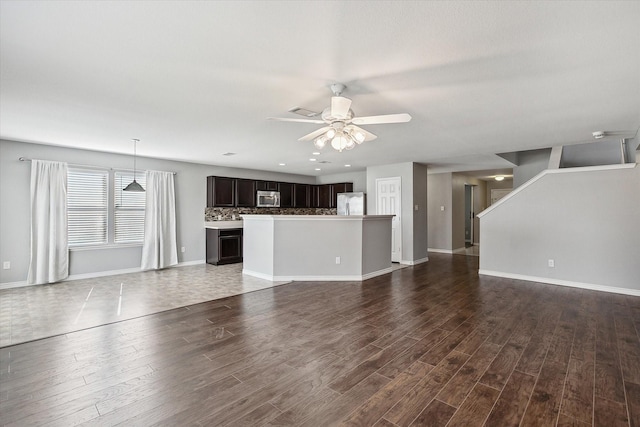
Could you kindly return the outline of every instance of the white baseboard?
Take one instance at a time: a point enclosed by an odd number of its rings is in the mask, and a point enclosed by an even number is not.
[[[361,275],[322,276],[310,276],[306,275],[302,276],[275,276],[244,269],[241,273],[251,276],[275,282],[284,281],[358,281],[362,281],[392,272],[394,268],[390,267],[373,272]]]
[[[59,282],[64,282],[78,280],[89,279],[124,274],[136,273],[143,271],[138,267],[134,268],[97,272],[78,274],[71,275]],[[0,290],[30,286],[38,286],[29,284],[25,281],[12,282],[0,283]],[[173,268],[193,265],[204,264],[206,260],[197,260],[195,261],[183,262],[169,268]]]
[[[423,263],[428,262],[428,257],[426,257],[421,259],[415,260],[402,260],[401,259],[400,264],[405,265],[412,265],[410,266],[417,265]]]
[[[122,274],[126,274],[139,272],[143,271],[138,267],[134,268],[125,269],[117,270],[113,270],[98,272],[87,273],[70,275],[65,279],[60,282],[62,282],[79,280],[95,278],[117,275]]]
[[[453,254],[453,250],[443,249],[432,248],[428,248],[428,252],[438,253]]]
[[[591,290],[613,293],[623,294],[635,296],[640,296],[640,289],[633,289],[616,287],[593,284],[578,282],[542,277],[530,276],[518,274],[479,269],[478,273],[482,275],[492,276],[512,279],[530,281],[555,285],[566,286]]]
[[[26,281],[19,281],[15,282],[10,282],[0,283],[0,290],[16,288],[22,287],[29,286]]]

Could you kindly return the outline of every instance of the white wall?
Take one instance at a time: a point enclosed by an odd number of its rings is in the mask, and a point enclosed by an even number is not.
[[[26,280],[29,258],[30,227],[29,222],[30,163],[18,161],[19,157],[68,162],[74,164],[127,169],[132,169],[133,160],[131,156],[11,141],[0,140],[0,262],[11,261],[11,270],[0,269],[0,283],[22,282]],[[185,247],[187,252],[178,254],[180,262],[199,262],[205,259],[204,211],[206,204],[206,176],[214,175],[315,184],[315,177],[222,167],[139,157],[137,165],[140,170],[151,169],[177,172],[176,178],[177,226],[178,247]],[[77,275],[139,268],[142,246],[135,247],[72,251],[70,255],[70,275]]]
[[[347,172],[338,174],[334,174],[322,176],[318,176],[316,180],[316,184],[326,184],[348,182],[353,182],[353,192],[367,192],[367,186],[366,171],[361,171],[359,172]]]
[[[453,248],[452,243],[452,217],[451,213],[452,207],[452,173],[439,173],[428,175],[428,248],[450,252]],[[440,209],[444,206],[444,210]]]
[[[514,188],[518,187],[537,175],[537,174],[548,168],[549,161],[551,153],[551,149],[541,149],[537,150],[525,151],[517,153],[518,166],[514,168],[513,187]]]
[[[480,267],[481,273],[553,283],[629,292],[640,295],[640,260],[638,248],[640,233],[638,222],[640,215],[640,167],[626,168],[620,166],[615,169],[605,167],[562,169],[546,172],[539,178],[511,194],[483,213],[481,218]],[[554,259],[555,267],[548,267],[548,259]]]

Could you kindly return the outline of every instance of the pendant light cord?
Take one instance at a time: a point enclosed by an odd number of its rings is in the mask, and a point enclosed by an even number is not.
[[[134,143],[134,181],[136,180],[136,166],[137,148],[137,142],[139,142],[139,139],[133,139]]]

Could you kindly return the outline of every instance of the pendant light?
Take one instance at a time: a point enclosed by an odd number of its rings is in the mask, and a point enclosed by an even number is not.
[[[136,148],[137,142],[139,142],[139,139],[133,139],[134,145],[134,177],[133,181],[124,188],[123,191],[142,192],[146,191],[145,190],[136,180],[136,153],[137,155]]]

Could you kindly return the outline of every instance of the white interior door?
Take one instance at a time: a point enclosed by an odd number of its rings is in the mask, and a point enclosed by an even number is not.
[[[392,221],[392,239],[391,257],[392,262],[400,262],[402,258],[402,244],[401,209],[401,177],[394,177],[392,178],[386,178],[376,179],[376,213],[380,215],[395,215]]]

